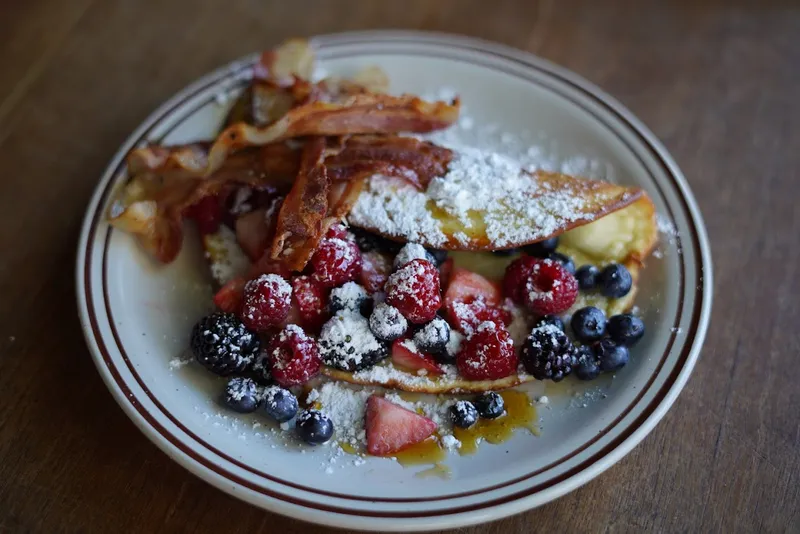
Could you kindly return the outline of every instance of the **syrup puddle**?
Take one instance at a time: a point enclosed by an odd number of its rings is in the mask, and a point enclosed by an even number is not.
[[[458,450],[461,455],[471,455],[477,452],[480,441],[484,440],[493,444],[500,444],[510,439],[517,428],[526,428],[534,435],[539,436],[539,429],[536,425],[537,418],[536,409],[527,393],[513,390],[508,390],[500,393],[505,403],[506,414],[494,420],[481,419],[473,426],[468,429],[454,428],[454,436],[461,442],[461,446]]]

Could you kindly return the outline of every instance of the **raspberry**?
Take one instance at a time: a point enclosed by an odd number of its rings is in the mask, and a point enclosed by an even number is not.
[[[488,305],[481,297],[470,302],[455,301],[448,308],[448,317],[453,327],[465,334],[469,335],[482,323],[488,321],[504,326],[510,325],[513,319],[512,313],[508,309],[498,306]]]
[[[412,323],[421,324],[433,319],[441,305],[439,272],[433,264],[423,259],[415,259],[404,265],[390,276],[386,284],[386,302],[395,307]]]
[[[354,242],[339,238],[326,238],[320,243],[319,247],[311,259],[311,263],[314,269],[313,277],[325,287],[336,287],[358,278],[362,269],[362,260],[361,253]]]
[[[553,260],[538,260],[524,284],[523,297],[530,310],[537,314],[543,315],[550,314],[559,314],[568,310],[574,303],[578,294],[578,284],[574,276],[570,273],[559,263]]]
[[[337,223],[330,227],[325,237],[327,239],[340,239],[344,240],[347,238],[348,230],[343,224]]]
[[[284,321],[288,315],[291,303],[292,287],[280,276],[273,274],[266,274],[246,283],[244,287],[244,297],[242,309],[242,320],[249,329],[261,332]]]
[[[194,220],[201,234],[211,234],[218,230],[223,218],[223,212],[220,200],[217,196],[206,196],[186,209],[186,215]]]
[[[316,342],[310,337],[298,325],[288,325],[270,341],[267,349],[269,356],[272,377],[280,386],[289,387],[304,384],[319,373],[322,364]]]
[[[499,379],[513,374],[517,369],[518,361],[509,332],[504,328],[492,322],[485,322],[480,324],[473,335],[466,340],[462,349],[456,357],[459,373],[466,378],[472,380],[490,380]]]
[[[318,331],[329,317],[328,308],[326,301],[326,290],[309,276],[298,276],[292,280],[293,299],[297,306],[301,322],[308,329],[312,331]]]
[[[539,259],[529,256],[522,256],[508,265],[506,269],[503,281],[503,291],[505,296],[512,299],[514,302],[519,304],[524,303],[523,290],[526,281],[532,272],[534,265],[538,263]]]
[[[385,254],[375,251],[362,253],[363,266],[360,278],[361,283],[366,290],[371,293],[382,291],[392,269],[392,262]]]

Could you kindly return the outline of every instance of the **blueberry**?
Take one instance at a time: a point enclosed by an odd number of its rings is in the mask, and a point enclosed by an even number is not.
[[[495,392],[486,392],[477,397],[474,401],[474,404],[481,418],[494,419],[502,416],[505,412],[504,401],[501,395]]]
[[[361,311],[365,306],[369,298],[367,291],[360,285],[352,281],[346,283],[340,287],[331,290],[329,300],[329,307],[332,314],[342,310]]]
[[[273,380],[271,373],[271,366],[268,353],[266,350],[262,350],[256,358],[254,363],[251,368],[249,375],[251,377],[260,385],[265,386],[272,384]]]
[[[369,328],[377,339],[386,342],[391,342],[403,336],[406,332],[408,328],[408,322],[398,309],[386,303],[378,303],[369,318]]]
[[[595,351],[599,360],[600,368],[605,372],[613,372],[625,366],[629,360],[629,351],[624,345],[618,345],[610,339],[604,339],[594,346]]]
[[[471,402],[463,400],[458,400],[450,409],[450,413],[453,424],[457,427],[466,429],[472,426],[477,422],[479,415],[477,409]]]
[[[438,353],[445,350],[450,337],[450,328],[447,322],[438,316],[417,330],[413,337],[413,341],[420,350],[427,353]]]
[[[554,326],[563,332],[565,330],[565,326],[563,320],[559,316],[555,315],[544,315],[537,320],[534,327],[538,327],[544,325],[550,325]]]
[[[587,381],[595,379],[601,372],[600,363],[593,349],[588,346],[581,346],[576,349],[576,352],[578,360],[574,371],[577,377],[581,380]]]
[[[606,318],[604,313],[598,308],[591,306],[587,306],[576,311],[572,316],[570,325],[574,334],[580,341],[588,343],[601,339],[605,333],[606,329]]]
[[[621,298],[628,294],[632,287],[633,281],[630,272],[621,264],[613,263],[606,266],[601,272],[599,276],[599,284],[601,292],[604,296],[612,298]]]
[[[512,249],[506,249],[496,250],[492,251],[492,254],[503,257],[508,256],[510,256],[518,253],[520,249],[514,248],[510,248]]]
[[[434,260],[434,265],[438,267],[447,260],[448,256],[448,251],[439,249],[426,249],[428,253]]]
[[[250,413],[256,410],[259,404],[257,387],[255,382],[249,378],[236,377],[230,380],[225,389],[223,397],[224,404],[231,409],[240,413]]]
[[[443,350],[434,354],[436,358],[440,363],[449,364],[455,364],[457,355],[460,352],[461,346],[465,338],[459,331],[450,329],[449,339],[444,350]]]
[[[535,257],[542,258],[547,257],[549,253],[554,252],[559,243],[559,237],[553,237],[548,239],[522,247],[523,252]]]
[[[578,283],[579,289],[584,290],[590,290],[596,287],[598,281],[599,269],[593,265],[583,265],[574,273]]]
[[[288,390],[275,386],[271,386],[265,391],[264,398],[264,409],[267,414],[278,422],[281,423],[291,420],[296,414],[299,408],[297,398]]]
[[[311,409],[304,411],[298,416],[296,426],[296,432],[301,439],[308,444],[313,445],[323,444],[331,439],[334,429],[332,421],[324,414],[317,410]]]
[[[610,337],[615,343],[629,347],[635,345],[643,336],[645,332],[645,325],[641,319],[629,313],[612,316],[609,320],[607,326],[607,331]]]
[[[562,265],[562,267],[570,273],[574,275],[576,271],[575,265],[572,259],[565,255],[561,253],[557,252],[552,252],[547,255],[547,259],[557,262]]]

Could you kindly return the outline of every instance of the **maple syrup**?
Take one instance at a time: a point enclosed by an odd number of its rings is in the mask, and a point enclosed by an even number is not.
[[[446,459],[447,453],[435,436],[424,441],[391,455],[396,458],[399,463],[404,466],[427,464],[436,464]]]
[[[461,455],[469,455],[477,452],[479,441],[484,440],[493,444],[503,443],[512,437],[514,430],[518,428],[525,428],[535,435],[539,435],[539,430],[536,425],[537,419],[536,410],[532,402],[526,393],[513,390],[508,390],[500,393],[504,401],[506,414],[496,419],[481,419],[474,425],[468,429],[454,428],[454,437],[461,441],[461,446],[458,450]]]
[[[422,478],[428,478],[435,477],[445,479],[445,480],[451,478],[452,472],[450,468],[444,464],[440,463],[436,463],[433,467],[426,469],[415,474],[415,477]]]

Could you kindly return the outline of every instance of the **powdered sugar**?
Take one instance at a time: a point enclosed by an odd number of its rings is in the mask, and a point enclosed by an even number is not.
[[[346,282],[343,286],[333,289],[330,294],[331,303],[336,302],[337,309],[345,309],[354,311],[358,311],[361,305],[368,297],[366,290],[360,285],[355,282]]]
[[[402,247],[395,258],[393,264],[395,269],[396,269],[406,264],[415,259],[431,260],[429,254],[423,246],[417,243],[408,243]]]

